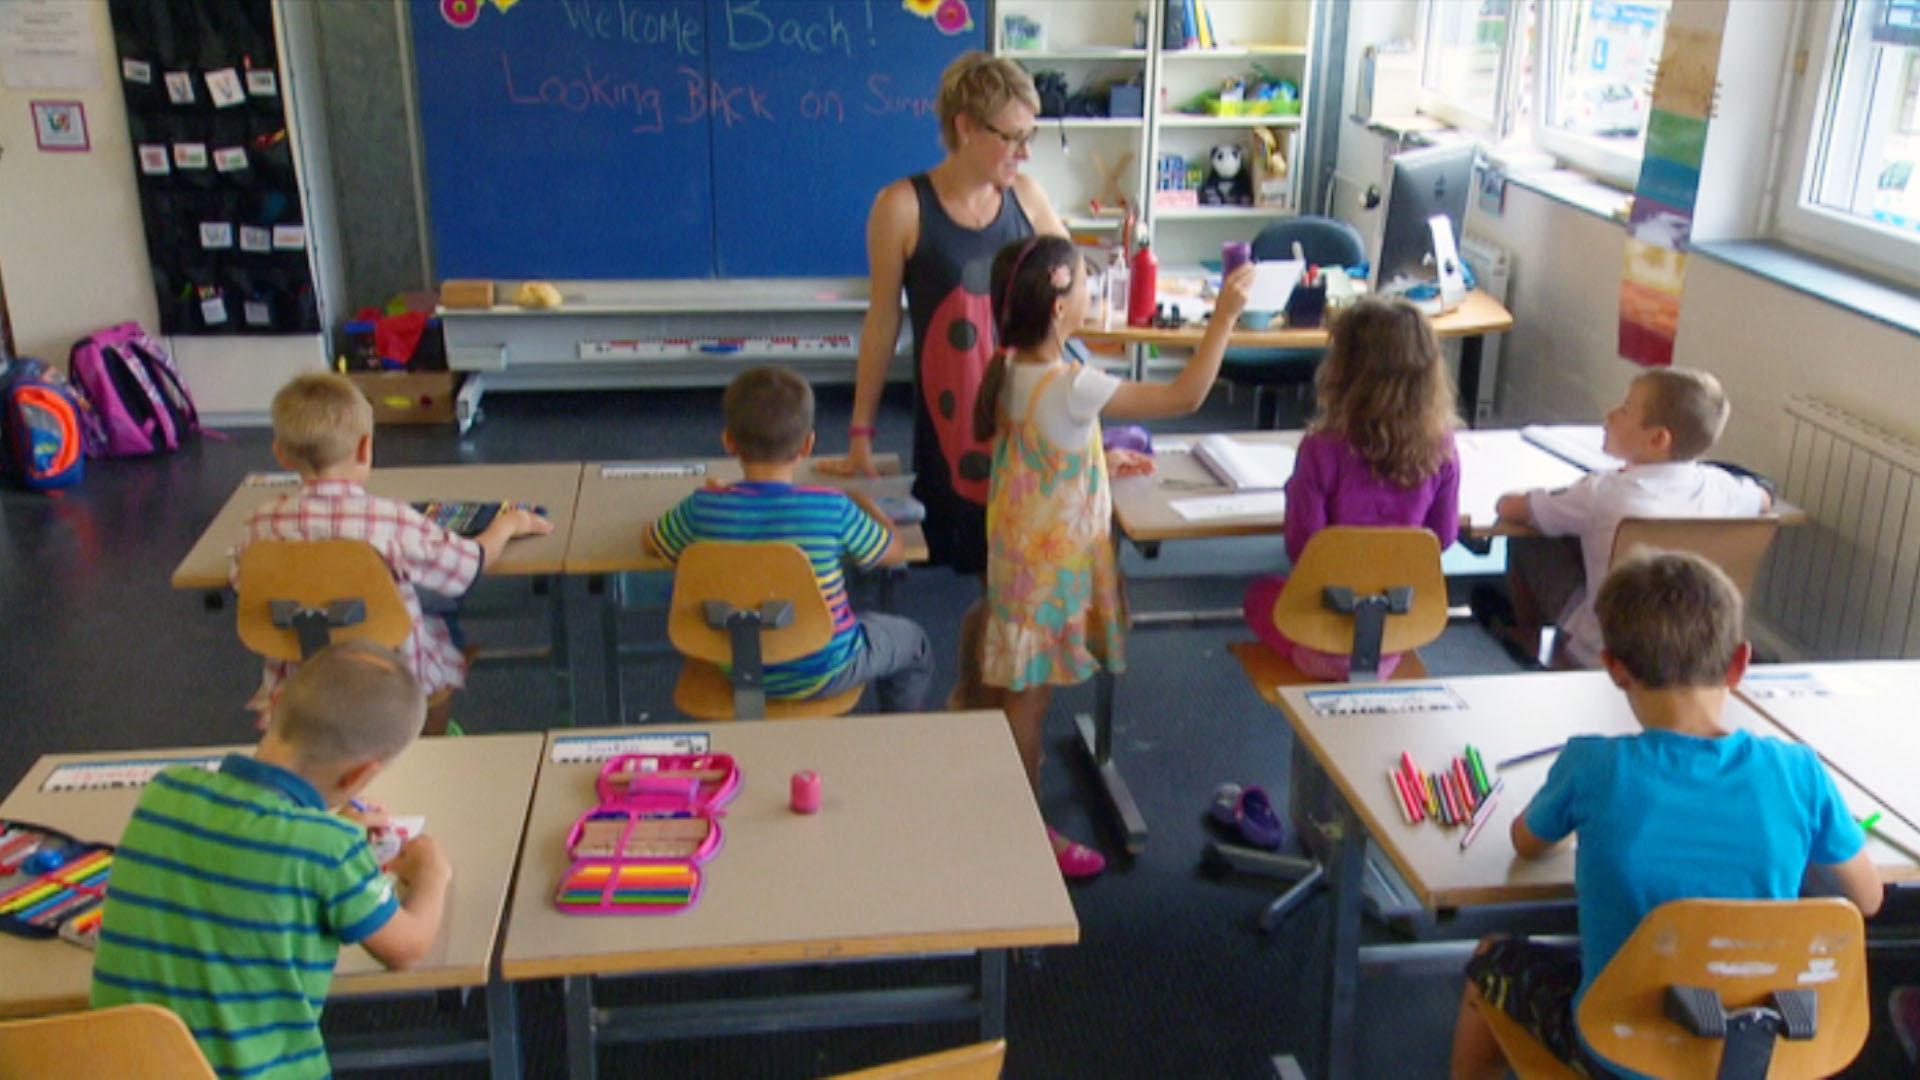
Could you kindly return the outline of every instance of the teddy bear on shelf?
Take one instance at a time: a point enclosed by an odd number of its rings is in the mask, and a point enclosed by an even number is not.
[[[1241,147],[1236,144],[1223,144],[1212,148],[1209,158],[1209,173],[1199,192],[1199,203],[1206,205],[1226,205],[1249,206],[1253,204],[1252,179]]]

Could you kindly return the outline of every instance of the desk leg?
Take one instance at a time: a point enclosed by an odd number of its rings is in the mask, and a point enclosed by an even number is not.
[[[1356,1017],[1361,919],[1367,836],[1343,798],[1335,796],[1334,821],[1325,832],[1330,848],[1328,855],[1331,945],[1327,956],[1322,1056],[1323,1074],[1331,1080],[1344,1080],[1357,1075]]]
[[[611,725],[625,724],[622,671],[619,636],[619,617],[623,604],[624,574],[614,573],[592,577],[589,588],[598,585],[600,624],[604,673],[606,722]]]
[[[1128,853],[1137,855],[1143,852],[1148,833],[1145,821],[1113,758],[1112,749],[1115,680],[1112,675],[1103,671],[1096,676],[1096,703],[1094,715],[1078,714],[1074,718],[1081,740],[1096,770],[1104,795],[1119,821]]]
[[[490,1069],[492,1080],[520,1080],[522,1069],[518,1033],[517,998],[515,985],[496,976],[486,986],[486,996]]]
[[[550,663],[555,682],[558,708],[566,725],[571,727],[576,721],[576,708],[573,671],[569,646],[566,612],[566,578],[560,574],[548,577],[550,613]]]
[[[981,969],[980,992],[981,1015],[980,1032],[983,1042],[1004,1038],[1006,1029],[1006,1007],[1008,974],[1007,949],[986,949],[979,953]]]
[[[573,1080],[594,1080],[597,1066],[596,1049],[595,1014],[591,976],[570,976],[565,978],[563,988],[569,1077]]]
[[[1462,338],[1459,368],[1460,410],[1469,427],[1476,426],[1481,419],[1479,406],[1484,346],[1484,335],[1476,335]]]

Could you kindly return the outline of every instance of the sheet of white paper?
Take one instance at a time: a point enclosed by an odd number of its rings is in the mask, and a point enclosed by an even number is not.
[[[1586,475],[1584,471],[1524,440],[1516,431],[1462,431],[1455,434],[1460,461],[1459,507],[1477,528],[1489,528],[1497,519],[1496,504],[1503,494],[1541,488],[1552,490],[1570,485]]]
[[[1285,492],[1260,492],[1254,493],[1194,497],[1169,501],[1169,506],[1185,520],[1201,522],[1240,518],[1273,517],[1284,516]]]
[[[99,84],[98,60],[93,21],[94,4],[80,0],[8,0],[0,5],[0,79],[8,89],[23,90],[88,89]]]
[[[1606,471],[1621,468],[1625,463],[1603,451],[1604,433],[1600,425],[1528,425],[1521,428],[1522,437],[1531,443],[1588,471]]]
[[[1255,274],[1245,311],[1276,312],[1284,310],[1291,293],[1305,268],[1299,260],[1277,260],[1254,263]]]

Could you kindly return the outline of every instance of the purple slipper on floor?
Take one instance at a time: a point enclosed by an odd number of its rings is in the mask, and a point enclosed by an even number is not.
[[[1284,829],[1265,791],[1257,786],[1247,788],[1241,792],[1237,808],[1236,822],[1242,836],[1250,845],[1268,849],[1278,849],[1284,843]]]

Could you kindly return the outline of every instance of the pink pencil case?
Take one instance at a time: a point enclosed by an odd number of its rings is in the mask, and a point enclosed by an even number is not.
[[[566,840],[571,865],[554,896],[557,908],[567,914],[671,914],[686,910],[699,899],[703,878],[701,867],[719,850],[723,837],[718,818],[739,787],[740,775],[732,756],[723,754],[626,754],[605,761],[596,783],[598,805],[575,821]]]

